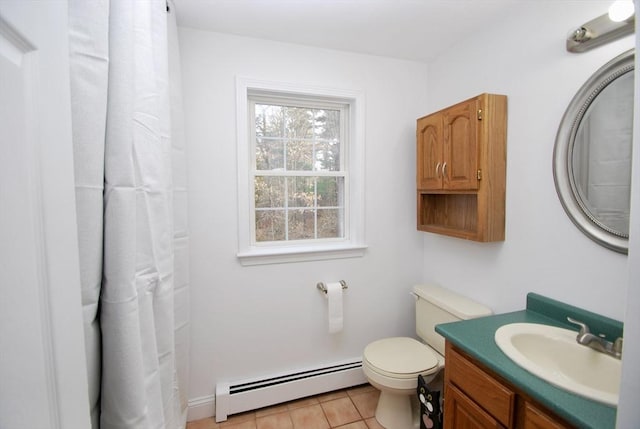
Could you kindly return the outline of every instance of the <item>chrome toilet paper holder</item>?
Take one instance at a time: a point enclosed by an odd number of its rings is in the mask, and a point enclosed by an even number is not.
[[[318,289],[324,293],[327,294],[327,288],[325,283],[323,282],[318,282],[316,286],[317,288]],[[342,280],[338,281],[341,285],[343,290],[348,288],[346,281]]]

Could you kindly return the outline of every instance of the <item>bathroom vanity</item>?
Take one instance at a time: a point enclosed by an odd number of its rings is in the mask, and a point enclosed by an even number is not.
[[[616,338],[622,335],[622,323],[530,292],[527,297],[527,305],[525,310],[464,321],[438,325],[435,330],[446,338],[445,361],[445,428],[469,427],[488,428],[581,428],[604,429],[615,427],[616,408],[569,392],[555,386],[532,374],[516,364],[503,353],[495,343],[494,336],[497,329],[504,325],[514,323],[535,323],[574,329],[566,320],[567,316],[585,321],[596,332],[604,334],[608,338]]]
[[[465,427],[492,428],[512,428],[539,429],[569,428],[575,427],[548,410],[519,389],[509,383],[451,344],[447,341],[446,354],[445,385],[445,428],[450,429]]]

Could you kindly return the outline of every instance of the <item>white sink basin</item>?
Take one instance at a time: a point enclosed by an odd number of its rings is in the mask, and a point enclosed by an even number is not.
[[[496,330],[495,341],[499,348],[515,363],[533,374],[558,387],[576,394],[608,405],[617,406],[621,374],[621,361],[577,343],[576,338],[577,332],[552,326],[528,323],[514,323],[503,326]]]

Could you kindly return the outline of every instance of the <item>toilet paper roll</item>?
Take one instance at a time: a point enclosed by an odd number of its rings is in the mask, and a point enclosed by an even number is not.
[[[329,333],[336,333],[341,331],[343,327],[343,290],[342,285],[338,282],[326,283],[327,292],[326,297],[328,300],[328,321]]]

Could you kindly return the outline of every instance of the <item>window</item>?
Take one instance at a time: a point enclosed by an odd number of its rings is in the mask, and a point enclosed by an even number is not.
[[[240,250],[238,254],[243,264],[253,264],[342,257],[361,256],[365,247],[362,243],[362,193],[355,193],[362,187],[361,172],[362,150],[357,143],[360,139],[357,130],[359,116],[355,111],[356,99],[324,90],[319,92],[279,90],[270,85],[252,85],[239,80],[238,103],[238,146],[240,210]]]
[[[249,94],[249,115],[255,125],[250,128],[251,151],[253,155],[251,176],[254,198],[253,222],[255,243],[273,244],[301,240],[343,239],[347,235],[345,219],[345,183],[349,180],[343,164],[344,152],[343,147],[347,146],[345,127],[347,121],[348,105],[314,102],[297,99],[256,96]]]

